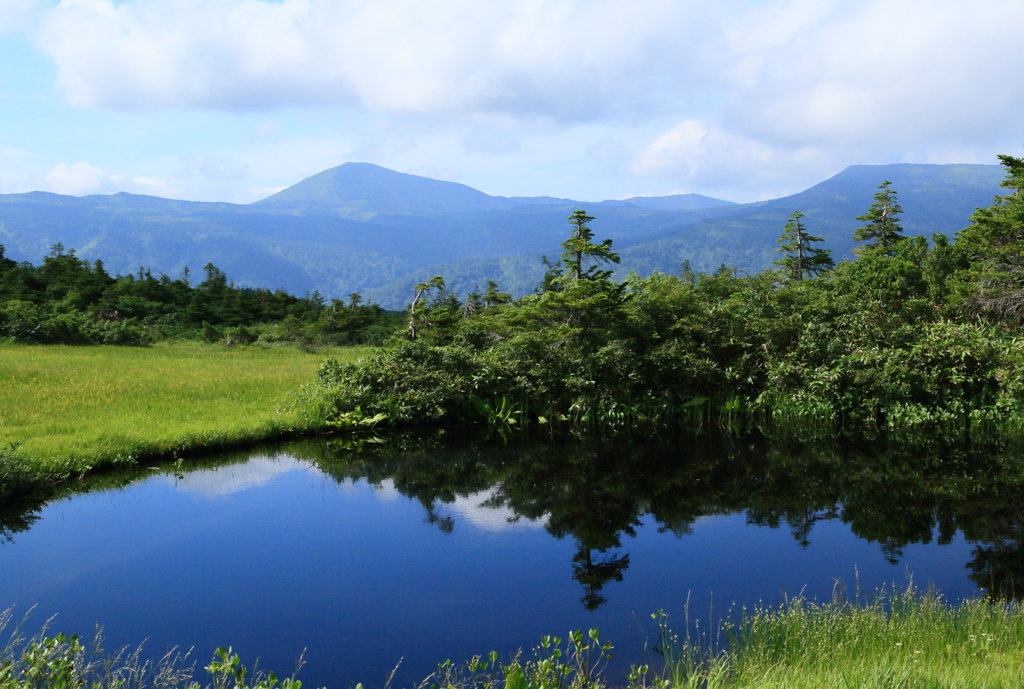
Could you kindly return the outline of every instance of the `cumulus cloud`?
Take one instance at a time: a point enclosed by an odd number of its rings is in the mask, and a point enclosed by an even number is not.
[[[810,186],[838,172],[852,162],[847,150],[814,145],[793,146],[773,145],[763,140],[738,134],[716,123],[707,123],[694,119],[689,119],[657,136],[635,155],[620,164],[620,169],[627,174],[642,176],[659,176],[673,178],[684,188],[732,199],[738,189],[757,190],[759,200],[786,195]],[[739,200],[750,200],[748,195]]]
[[[953,1],[922,1],[843,3],[832,1],[828,12],[799,26],[786,42],[765,52],[742,86],[733,91],[722,123],[745,133],[780,145],[870,145],[876,149],[919,147],[941,142],[985,142],[1005,136],[1008,130],[1018,136],[1024,133],[1019,114],[1024,103],[1024,83],[1007,76],[1024,65],[1024,48],[1018,38],[1024,33],[1024,15],[1016,3],[996,1],[966,4]]]
[[[169,189],[168,185],[160,179],[151,177],[140,177],[129,179],[110,173],[85,161],[69,165],[60,162],[50,171],[35,178],[31,187],[60,194],[79,196],[95,194],[109,194],[124,191],[146,194],[161,195]]]
[[[10,32],[27,30],[39,17],[43,8],[37,3],[31,0],[4,0],[0,5],[0,35]]]
[[[1024,64],[1024,14],[1015,0],[861,0],[720,0],[712,4],[695,0],[509,0],[495,4],[469,0],[217,0],[62,0],[58,3],[11,0],[0,8],[0,31],[7,17],[34,15],[34,40],[58,65],[57,83],[73,106],[129,111],[189,107],[245,112],[309,106],[338,106],[436,124],[409,135],[402,133],[368,139],[347,149],[355,158],[386,160],[423,147],[422,140],[452,125],[463,127],[463,154],[520,157],[538,120],[566,129],[598,121],[635,134],[653,121],[675,122],[636,146],[636,136],[613,136],[577,150],[624,174],[668,177],[702,186],[781,187],[781,178],[813,181],[850,163],[971,160],[992,161],[992,153],[1024,140],[1024,82],[1013,77]],[[190,175],[240,174],[240,168],[206,169],[186,163]],[[274,135],[272,122],[251,133],[258,140]]]
[[[254,0],[132,0],[115,4],[110,0],[64,0],[49,12],[37,40],[59,65],[58,82],[73,105],[131,110],[165,107],[208,107],[239,111],[297,105],[352,104],[378,110],[449,115],[454,112],[504,112],[583,121],[627,106],[636,109],[657,104],[652,92],[665,77],[685,73],[691,46],[707,47],[712,35],[722,35],[721,17],[730,11],[704,9],[702,4],[644,0],[626,5],[615,0],[514,0],[502,3],[481,3],[468,0],[381,0],[341,3],[330,0],[284,0],[279,4]],[[745,5],[742,0],[725,0],[720,7]]]

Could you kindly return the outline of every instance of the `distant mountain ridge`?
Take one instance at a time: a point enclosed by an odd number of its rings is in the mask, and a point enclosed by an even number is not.
[[[964,226],[973,208],[990,204],[1004,173],[1000,166],[964,165],[853,166],[800,194],[765,202],[741,205],[694,194],[634,198],[590,203],[550,197],[502,197],[489,195],[465,185],[401,173],[367,163],[348,163],[313,176],[263,200],[249,205],[180,201],[122,193],[105,196],[70,197],[42,192],[0,195],[0,240],[10,257],[37,263],[57,241],[88,259],[102,258],[111,272],[130,273],[144,267],[176,277],[186,265],[195,273],[211,261],[241,286],[280,287],[297,294],[315,290],[336,298],[357,291],[389,308],[399,308],[409,300],[413,284],[439,273],[461,292],[494,278],[517,294],[532,290],[543,271],[540,255],[559,256],[567,230],[566,218],[576,208],[597,216],[593,226],[598,236],[612,238],[624,258],[619,272],[676,272],[683,259],[699,270],[712,270],[722,262],[750,272],[769,266],[782,225],[793,210],[803,210],[809,229],[824,237],[838,259],[850,254],[855,217],[866,210],[878,184],[890,178],[905,210],[904,225],[909,233],[954,232]]]
[[[288,188],[252,204],[252,208],[305,215],[330,215],[368,221],[382,214],[435,214],[446,215],[484,211],[507,210],[522,205],[563,206],[584,204],[576,200],[550,197],[507,197],[490,195],[463,184],[398,172],[369,163],[346,163],[307,178]],[[692,193],[660,197],[636,197],[624,200],[610,200],[588,205],[615,206],[630,204],[638,207],[660,210],[699,210],[736,204]]]

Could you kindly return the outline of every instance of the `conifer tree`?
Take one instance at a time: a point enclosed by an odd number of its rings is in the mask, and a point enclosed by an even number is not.
[[[897,243],[904,239],[903,230],[896,215],[903,212],[897,201],[897,192],[890,189],[891,181],[886,180],[877,188],[883,190],[875,194],[873,204],[865,214],[855,219],[868,223],[865,227],[859,228],[854,232],[854,241],[871,242],[854,249],[857,254],[867,251],[877,250],[891,255],[894,251]]]
[[[586,214],[584,210],[577,210],[569,217],[568,222],[575,227],[569,239],[560,245],[565,249],[563,260],[566,270],[566,277],[572,280],[588,279],[593,280],[608,279],[613,272],[609,270],[597,270],[597,266],[592,266],[584,272],[583,264],[586,259],[591,259],[619,264],[620,260],[618,253],[611,251],[612,239],[606,239],[599,244],[593,244],[594,233],[588,226],[595,218]]]
[[[492,280],[486,281],[487,289],[484,295],[484,304],[485,308],[508,303],[511,301],[511,294],[507,292],[500,292],[498,283]]]
[[[968,307],[1024,322],[1024,159],[1006,155],[998,155],[1006,171],[1006,177],[1000,185],[1011,190],[1010,194],[995,196],[993,206],[977,209],[971,217],[971,225],[957,233],[956,247],[964,251],[972,264],[973,293],[967,303]]]
[[[831,250],[811,247],[811,243],[822,242],[823,238],[808,234],[800,219],[806,216],[801,212],[796,210],[784,227],[784,231],[778,242],[781,246],[774,251],[787,253],[784,258],[772,262],[780,267],[787,278],[793,280],[801,280],[805,277],[814,277],[827,270],[834,268],[834,262],[830,256]]]

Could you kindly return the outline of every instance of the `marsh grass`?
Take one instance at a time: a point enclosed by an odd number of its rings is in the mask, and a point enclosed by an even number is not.
[[[353,362],[369,354],[371,348],[349,348],[307,353],[291,348],[230,347],[182,343],[148,348],[22,345],[0,344],[0,493],[21,488],[28,482],[52,482],[68,475],[80,475],[101,466],[131,466],[143,458],[217,448],[301,432],[309,426],[286,400],[312,378],[325,356]]]
[[[741,613],[712,627],[687,620],[682,635],[673,634],[663,613],[654,615],[659,626],[659,649],[665,657],[664,672],[649,684],[669,688],[735,689],[900,688],[997,689],[1024,686],[1024,613],[1019,602],[1009,604],[980,599],[950,605],[934,592],[920,592],[910,585],[903,591],[887,591],[849,602],[841,593],[823,605],[797,597],[776,608],[761,607]],[[648,687],[646,675],[634,672],[634,682]]]
[[[11,689],[203,689],[205,685],[195,680],[196,670],[191,651],[183,652],[172,649],[159,658],[148,659],[141,645],[133,649],[128,646],[109,654],[103,647],[103,638],[99,629],[89,641],[62,633],[48,637],[49,621],[34,636],[26,637],[23,632],[28,617],[13,625],[12,610],[0,613],[0,637],[9,630],[6,641],[0,648],[0,688]],[[203,668],[210,678],[204,689],[299,689],[303,685],[293,677],[279,680],[273,672],[264,672],[255,667],[251,672],[231,649],[218,648],[209,664]],[[300,656],[294,672],[301,670],[304,660]]]

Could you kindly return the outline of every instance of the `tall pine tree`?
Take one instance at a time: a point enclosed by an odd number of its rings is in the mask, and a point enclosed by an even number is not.
[[[858,228],[854,234],[854,241],[870,242],[855,249],[856,254],[876,250],[892,255],[897,244],[904,239],[903,230],[896,216],[903,212],[898,203],[896,191],[890,189],[891,181],[886,180],[878,187],[881,191],[875,194],[873,204],[865,214],[855,219],[867,223],[866,227]]]
[[[784,227],[784,231],[778,242],[781,246],[774,251],[787,252],[785,257],[772,263],[780,266],[783,273],[789,280],[801,280],[807,277],[814,277],[827,270],[834,268],[834,262],[830,255],[831,250],[811,247],[811,243],[822,242],[823,238],[808,234],[800,219],[806,216],[801,212],[795,210]]]

